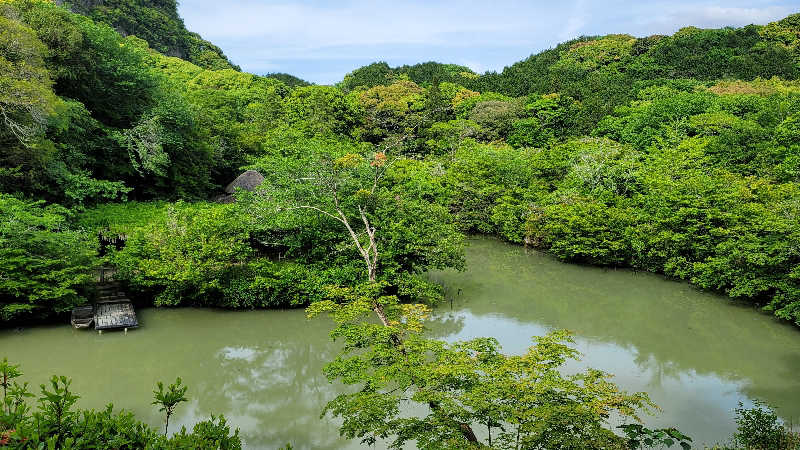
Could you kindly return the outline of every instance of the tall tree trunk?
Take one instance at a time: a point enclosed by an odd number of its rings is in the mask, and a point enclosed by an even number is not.
[[[373,283],[377,281],[377,265],[378,257],[377,242],[375,236],[376,230],[370,223],[363,208],[359,205],[359,210],[369,242],[366,249],[359,240],[357,235],[351,226],[346,216],[338,206],[338,198],[336,201],[337,211],[341,222],[345,225],[359,252],[366,263],[369,282]],[[457,422],[460,432],[468,442],[475,443],[479,442],[474,432],[468,423]],[[373,303],[373,310],[383,325],[389,327],[389,320],[382,305],[378,303]],[[396,345],[400,346],[402,343],[398,337],[394,336]],[[428,405],[433,409],[437,409],[437,405],[432,404]]]

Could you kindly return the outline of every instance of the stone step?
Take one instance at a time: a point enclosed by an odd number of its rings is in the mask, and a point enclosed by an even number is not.
[[[117,299],[99,300],[95,302],[95,305],[112,304],[120,304],[125,303],[129,304],[131,303],[130,299],[124,298],[119,298]]]
[[[119,285],[111,285],[107,286],[98,286],[97,289],[99,291],[103,291],[120,290],[122,287]]]
[[[98,293],[115,292],[122,291],[122,287],[120,286],[113,286],[115,287],[99,288],[96,290]]]
[[[119,287],[115,287],[117,288],[99,289],[96,292],[101,295],[106,295],[114,293],[122,292],[123,290]]]
[[[99,296],[116,295],[120,294],[124,294],[124,291],[120,289],[113,289],[115,290],[98,291],[97,293]]]

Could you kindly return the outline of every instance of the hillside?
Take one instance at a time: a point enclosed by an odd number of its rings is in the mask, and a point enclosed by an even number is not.
[[[466,268],[468,235],[489,235],[495,245],[532,247],[563,262],[648,272],[689,283],[767,316],[743,329],[717,308],[711,320],[680,292],[674,314],[658,315],[646,301],[660,293],[616,283],[607,296],[597,297],[594,282],[551,299],[558,316],[593,301],[574,324],[603,313],[607,327],[652,334],[662,355],[691,350],[660,336],[702,329],[701,340],[720,341],[719,323],[758,347],[763,336],[752,330],[800,323],[800,13],[764,26],[714,29],[683,28],[673,35],[638,38],[623,34],[573,39],[494,73],[477,74],[463,66],[431,62],[393,67],[382,61],[355,70],[334,86],[314,85],[287,74],[256,75],[239,71],[219,49],[186,30],[172,0],[84,0],[67,9],[47,0],[0,0],[0,328],[67,320],[70,311],[96,297],[96,269],[111,265],[115,279],[137,306],[222,308],[236,310],[305,308],[308,316],[329,315],[340,354],[317,349],[302,335],[288,340],[328,362],[325,376],[355,386],[326,405],[345,438],[443,448],[481,448],[485,429],[494,448],[641,448],[637,439],[689,448],[688,438],[673,428],[650,430],[635,422],[617,430],[606,420],[655,408],[645,393],[626,394],[599,370],[562,378],[561,364],[578,356],[571,334],[564,330],[537,337],[524,356],[505,355],[491,336],[453,343],[432,339],[426,325],[482,328],[455,316],[431,315],[431,305],[442,304],[448,292],[429,274]],[[97,448],[109,445],[104,434],[139,439],[113,441],[137,448],[242,448],[222,416],[170,436],[165,422],[164,437],[127,415],[61,414],[75,403],[66,378],[54,378],[33,416],[23,387],[15,385],[0,412],[0,438],[23,448]],[[487,291],[487,308],[517,281],[518,266],[534,260],[513,258],[503,249],[495,259],[470,260],[473,271],[503,265],[497,285],[469,281]],[[769,408],[747,412],[740,402],[736,419],[757,421],[779,440],[800,438],[784,428]],[[186,390],[174,384],[153,392],[167,417]],[[623,339],[602,347],[628,348],[636,363],[651,366],[653,355]],[[534,312],[538,294],[526,287],[507,304]],[[257,369],[247,381],[247,400],[265,377],[299,382],[300,376],[273,376]],[[166,341],[163,349],[184,354],[197,374],[198,356]],[[795,342],[785,340],[788,353],[765,354],[760,357],[794,361]],[[627,300],[637,305],[619,313],[618,291],[629,290]],[[526,268],[548,281],[549,270],[535,262]],[[721,366],[739,386],[748,375]],[[263,345],[263,322],[247,329]],[[717,352],[712,348],[695,359],[730,359]],[[305,392],[303,401],[312,405],[330,400]],[[15,365],[2,360],[0,372],[19,374]],[[250,182],[223,188],[245,171]],[[200,393],[216,400],[221,382]],[[686,378],[696,386],[711,368]],[[117,247],[103,246],[104,237],[125,240]],[[571,326],[558,321],[523,330]],[[749,442],[741,448],[778,448]],[[213,363],[223,344],[215,339]],[[703,294],[696,301],[720,301]]]
[[[359,87],[369,88],[380,85],[388,85],[400,79],[407,79],[422,85],[437,82],[451,82],[466,85],[479,76],[467,67],[453,64],[445,64],[431,61],[412,65],[405,65],[392,68],[385,62],[377,62],[357,69],[346,75],[339,85],[343,90],[350,91]]]
[[[0,103],[5,119],[0,135],[0,191],[15,198],[22,212],[39,200],[77,210],[100,208],[89,229],[131,216],[123,231],[131,234],[160,214],[149,209],[105,213],[104,202],[202,200],[212,198],[244,168],[257,168],[271,180],[327,160],[329,152],[392,156],[405,171],[390,171],[395,195],[418,197],[436,206],[439,219],[461,232],[493,234],[515,243],[529,243],[568,261],[635,268],[665,274],[751,302],[800,325],[799,257],[793,249],[800,218],[795,211],[800,182],[800,88],[798,84],[798,14],[768,25],[708,30],[685,28],[674,35],[643,38],[615,35],[572,40],[506,68],[502,73],[478,75],[461,66],[431,62],[393,68],[381,62],[353,71],[337,86],[313,86],[285,74],[258,76],[229,69],[214,70],[154,51],[141,37],[123,36],[102,21],[91,20],[44,1],[6,0],[0,4],[0,56],[3,85]],[[312,237],[331,225],[320,223],[298,231],[295,223],[244,222],[235,233],[298,252],[294,258],[307,264],[294,275],[339,264],[318,253],[326,245]],[[197,301],[191,287],[207,292],[198,279],[170,302]],[[15,291],[3,294],[9,305],[37,301]],[[160,4],[173,27],[182,27],[172,3]],[[326,282],[344,282],[359,271],[330,273]],[[91,3],[90,15],[121,10]],[[411,269],[399,261],[389,277]],[[225,305],[238,305],[220,292],[218,297]],[[266,303],[286,306],[278,295]],[[150,291],[160,282],[144,280]],[[275,191],[292,190],[289,182]]]
[[[800,88],[798,84],[798,14],[766,26],[712,30],[684,29],[673,35],[639,39],[624,35],[576,39],[536,55],[497,74],[476,75],[465,67],[431,62],[393,68],[381,62],[354,71],[338,86],[313,86],[285,74],[262,77],[230,69],[214,70],[156,52],[138,37],[124,37],[102,22],[89,20],[47,2],[14,0],[0,3],[2,75],[8,89],[0,90],[0,105],[6,119],[0,133],[0,190],[26,202],[40,200],[80,210],[100,207],[90,228],[142,213],[138,208],[106,214],[101,204],[129,200],[207,200],[245,168],[255,168],[276,181],[295,169],[299,160],[311,168],[330,151],[364,154],[388,152],[408,166],[405,172],[393,173],[397,195],[422,196],[439,207],[440,219],[463,232],[494,234],[511,242],[532,244],[567,261],[638,268],[683,279],[762,306],[782,318],[800,324],[800,288],[796,275],[800,262],[791,245],[800,226],[795,211],[800,171]],[[288,225],[263,223],[243,233],[299,252],[295,257],[312,265],[334,263],[317,254],[322,244],[309,241],[316,232],[283,229]],[[131,233],[159,214],[145,208],[144,222],[121,231]],[[430,186],[420,191],[404,177],[419,177]],[[746,259],[738,252],[739,245],[751,249]],[[440,167],[434,179],[425,167]],[[18,304],[18,292],[4,301]],[[95,4],[90,12],[111,11]]]
[[[479,92],[492,91],[512,97],[558,92],[583,103],[585,108],[581,126],[586,133],[616,107],[636,99],[639,91],[650,86],[681,80],[709,81],[723,79],[749,80],[776,77],[791,81],[800,77],[800,49],[797,44],[800,27],[800,14],[795,14],[764,26],[752,25],[739,28],[705,29],[686,27],[671,35],[656,35],[638,38],[622,34],[582,37],[561,44],[506,67],[501,73],[489,72],[478,76],[466,67],[432,62],[393,68],[382,62],[362,67],[347,75],[341,83],[342,89],[349,90],[359,86],[370,87],[390,84],[399,77],[406,77],[419,84],[430,84],[434,82],[452,82]]]
[[[70,1],[56,0],[57,5],[66,4],[75,12],[90,17],[96,21],[110,25],[123,36],[134,35],[148,42],[149,46],[165,55],[181,58],[207,69],[240,69],[235,64],[231,63],[220,48],[205,40],[201,36],[186,29],[184,23],[177,10],[177,0],[74,0]]]

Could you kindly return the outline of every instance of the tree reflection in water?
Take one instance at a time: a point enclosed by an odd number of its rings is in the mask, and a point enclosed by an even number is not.
[[[750,307],[656,275],[559,263],[549,256],[486,238],[471,239],[467,252],[467,272],[450,271],[431,273],[430,278],[444,285],[448,293],[462,291],[454,300],[454,309],[463,319],[463,331],[454,334],[438,333],[450,340],[486,335],[497,338],[508,352],[522,352],[529,344],[529,336],[557,328],[566,328],[576,333],[577,347],[585,355],[579,367],[589,366],[614,373],[616,382],[625,389],[648,391],[665,412],[653,422],[677,425],[683,431],[708,440],[725,439],[733,428],[733,409],[739,400],[748,405],[754,399],[766,400],[785,420],[800,419],[800,380],[796,375],[800,370],[800,331]],[[449,312],[449,302],[442,310]]]
[[[746,307],[654,275],[562,264],[547,256],[489,239],[474,239],[467,251],[468,271],[433,273],[430,277],[444,284],[454,301],[440,306],[429,324],[431,337],[453,340],[484,336],[495,336],[509,353],[523,352],[531,343],[530,337],[558,327],[575,331],[577,348],[583,353],[583,360],[565,370],[578,370],[589,365],[615,374],[614,381],[628,391],[647,391],[665,411],[649,422],[654,425],[676,425],[700,444],[726,439],[733,428],[733,409],[739,401],[763,400],[776,407],[784,419],[800,419],[800,332]],[[133,412],[153,426],[160,426],[162,419],[150,403],[155,382],[183,377],[191,401],[177,409],[174,423],[188,427],[212,414],[224,414],[234,426],[238,426],[249,448],[275,448],[290,442],[297,448],[361,448],[338,437],[338,425],[327,418],[319,419],[323,406],[344,388],[328,382],[322,373],[323,365],[337,354],[338,346],[328,338],[332,325],[327,319],[306,320],[303,310],[233,312],[193,309],[138,310],[142,328],[127,334],[77,332],[66,326],[32,328],[21,333],[0,330],[0,355],[22,365],[26,381],[36,386],[55,373],[73,377],[73,389],[81,395],[80,406],[102,408],[110,401]]]

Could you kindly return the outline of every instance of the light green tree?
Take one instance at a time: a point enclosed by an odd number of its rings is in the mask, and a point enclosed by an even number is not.
[[[49,115],[53,113],[56,98],[51,89],[51,82],[44,63],[45,47],[37,38],[35,32],[18,21],[2,16],[4,11],[0,10],[0,145],[9,146],[16,144],[21,144],[27,147],[32,145],[37,137],[43,133]]]
[[[43,202],[24,201],[7,194],[0,194],[0,249],[0,304],[0,322],[23,317],[43,317],[68,311],[75,306],[85,303],[86,299],[81,293],[81,288],[90,282],[95,264],[94,249],[90,239],[84,232],[70,229],[68,222],[68,211],[56,205],[45,206]]]
[[[153,405],[159,406],[159,411],[165,412],[165,429],[164,434],[168,435],[169,421],[177,405],[183,402],[187,402],[188,398],[185,396],[188,386],[182,386],[182,381],[179,376],[175,382],[169,385],[165,391],[163,382],[157,382],[157,390],[153,390],[154,398]]]
[[[424,336],[424,322],[431,311],[423,305],[400,304],[394,296],[384,295],[381,284],[368,284],[352,288],[331,289],[329,300],[316,303],[308,308],[309,317],[327,313],[337,325],[330,336],[343,342],[343,351],[324,369],[328,378],[357,388],[330,401],[324,411],[343,420],[341,435],[369,445],[385,439],[391,448],[402,448],[407,442],[414,442],[418,448],[471,448],[538,449],[563,448],[589,449],[600,448],[626,448],[625,441],[609,429],[608,418],[613,414],[636,421],[639,411],[650,412],[655,406],[644,393],[626,394],[610,381],[610,375],[591,369],[572,375],[563,375],[560,370],[566,361],[577,358],[578,352],[569,345],[573,342],[566,331],[558,331],[534,339],[534,344],[524,355],[512,356],[502,354],[496,339],[484,338],[450,344]],[[380,305],[386,320],[383,324],[370,320],[376,304]]]

